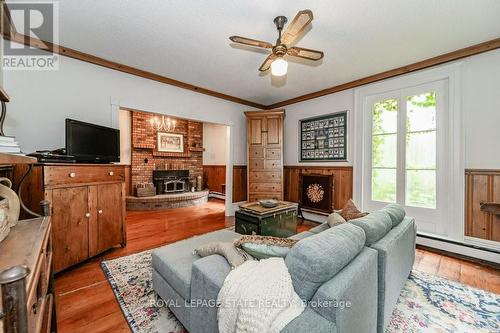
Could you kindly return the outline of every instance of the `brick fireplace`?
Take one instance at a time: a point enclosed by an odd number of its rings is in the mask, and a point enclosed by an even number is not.
[[[151,119],[155,116],[162,117],[156,114],[133,111],[131,112],[132,126],[131,165],[131,184],[133,190],[140,183],[153,183],[153,170],[189,170],[189,177],[192,179],[203,175],[203,161],[202,157],[203,149],[203,124],[199,122],[172,117],[168,117],[176,122],[175,128],[165,133],[181,134],[183,136],[184,150],[182,153],[178,152],[162,152],[158,151],[157,142],[158,131],[154,129],[151,124]]]

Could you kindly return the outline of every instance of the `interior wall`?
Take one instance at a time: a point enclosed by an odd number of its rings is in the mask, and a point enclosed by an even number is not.
[[[351,165],[354,151],[353,138],[360,134],[355,132],[352,126],[356,116],[354,108],[354,90],[351,89],[300,103],[286,106],[285,131],[285,146],[284,165],[299,165],[340,166]],[[464,142],[465,168],[478,169],[500,169],[500,155],[497,144],[500,140],[500,132],[497,127],[500,122],[500,50],[494,50],[489,52],[466,58],[460,61],[462,65],[461,81],[462,89],[462,108],[464,120]],[[298,162],[298,121],[305,118],[332,113],[349,109],[348,158],[348,162]],[[435,66],[438,68],[447,65]]]
[[[227,145],[226,141],[227,137],[227,126],[209,123],[203,123],[203,145],[204,149],[203,154],[203,165],[226,165],[227,152],[226,151]]]
[[[102,125],[118,127],[119,107],[125,107],[201,121],[223,123],[234,126],[234,164],[246,164],[246,121],[243,112],[249,109],[249,107],[142,78],[62,56],[60,60],[59,71],[10,71],[4,73],[5,88],[12,99],[8,106],[5,128],[6,134],[16,136],[23,151],[27,153],[42,149],[53,149],[63,147],[65,143],[64,132],[65,118],[72,118]]]
[[[132,136],[131,138],[132,132],[131,134],[132,123],[131,112],[127,110],[119,110],[119,119],[120,141],[120,163],[130,165],[131,163],[131,152],[132,148],[131,146]]]
[[[352,158],[353,136],[354,90],[348,90],[295,104],[289,105],[285,107],[286,112],[284,124],[284,165],[291,166],[301,165],[302,166],[352,166]],[[348,161],[344,162],[299,162],[299,120],[312,117],[343,111],[348,110],[348,136],[347,141],[348,157]]]

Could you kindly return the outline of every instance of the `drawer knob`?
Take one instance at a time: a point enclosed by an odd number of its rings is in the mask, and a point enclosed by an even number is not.
[[[85,215],[85,217],[89,218],[91,215],[88,211]]]
[[[98,214],[102,214],[103,212],[103,210],[98,210]]]
[[[112,172],[111,170],[109,173],[109,176],[113,176],[114,174],[113,170]]]
[[[76,177],[76,173],[75,172],[71,172],[70,174],[69,172],[69,177],[71,178],[75,178]]]

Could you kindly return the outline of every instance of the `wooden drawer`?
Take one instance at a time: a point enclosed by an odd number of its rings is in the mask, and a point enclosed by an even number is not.
[[[249,159],[249,166],[250,170],[264,170],[264,160],[262,159],[251,159],[253,158]]]
[[[105,166],[51,166],[44,166],[44,184],[48,187],[52,186],[67,185],[82,183],[90,183],[99,182],[116,181],[120,182],[125,180],[124,169],[122,166],[107,165]]]
[[[270,198],[279,200],[283,200],[281,193],[282,192],[272,192],[262,193],[250,192],[249,194],[249,198],[248,202],[252,202],[257,201],[263,199],[270,199]]]
[[[260,147],[254,146],[256,147],[249,147],[249,158],[264,158],[264,147]]]
[[[268,149],[270,148],[266,149],[266,158],[269,159],[281,159],[281,149],[277,148],[279,149],[273,148],[275,149]]]
[[[46,304],[46,296],[48,285],[48,278],[46,268],[45,254],[41,252],[33,277],[31,287],[28,291],[27,300],[27,308],[28,330],[30,332],[40,332],[41,327]]]
[[[281,183],[250,183],[249,188],[251,193],[252,192],[280,192],[281,190]]]
[[[265,163],[265,168],[266,170],[273,169],[280,169],[282,168],[282,164],[281,160],[266,160]]]
[[[249,174],[249,178],[250,182],[281,182],[281,172],[279,171],[266,171],[262,172],[250,172]]]

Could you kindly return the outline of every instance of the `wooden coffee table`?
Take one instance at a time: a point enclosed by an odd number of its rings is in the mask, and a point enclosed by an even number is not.
[[[241,234],[271,236],[285,238],[296,234],[297,230],[297,205],[289,202],[281,202],[278,207],[266,209],[262,207],[257,203],[249,203],[240,206],[240,210],[236,211],[235,216],[236,221],[235,226],[235,231]]]

